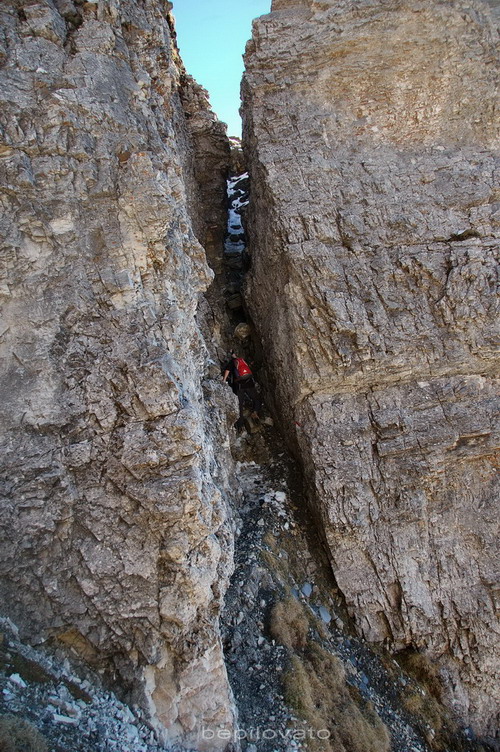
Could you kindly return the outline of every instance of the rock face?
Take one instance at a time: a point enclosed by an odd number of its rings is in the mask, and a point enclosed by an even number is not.
[[[248,222],[253,264],[246,297],[267,356],[269,393],[296,452],[300,454],[331,555],[332,567],[361,635],[395,649],[414,645],[439,664],[449,701],[463,723],[490,740],[498,733],[498,622],[494,613],[498,580],[498,453],[495,399],[498,394],[495,314],[499,225],[498,166],[499,121],[496,115],[498,33],[487,6],[476,2],[428,0],[374,3],[369,0],[274,0],[272,13],[258,20],[247,48],[244,93],[244,139],[252,180],[252,199]]]
[[[197,236],[205,241],[225,199],[223,188],[230,146],[198,86],[185,75],[172,39],[171,4],[163,2],[42,0],[25,3],[8,0],[1,5],[0,67],[0,167],[2,182],[2,356],[1,387],[5,450],[2,460],[1,547],[1,608],[33,643],[52,641],[98,667],[128,690],[124,698],[142,706],[166,737],[202,749],[198,734],[203,726],[219,723],[231,729],[234,718],[216,619],[231,567],[232,536],[227,507],[231,461],[226,441],[226,414],[234,421],[232,399],[212,378],[219,373],[208,365],[213,353],[202,338],[201,296],[213,277]],[[210,165],[194,164],[203,140],[211,152]]]
[[[195,178],[195,186],[191,193],[191,213],[193,217],[195,231],[206,252],[211,267],[216,273],[221,271],[223,257],[222,253],[227,211],[226,200],[226,177],[231,165],[231,145],[226,133],[226,126],[217,120],[210,108],[207,92],[190,76],[183,72],[179,91],[192,142],[192,149],[187,144],[180,153],[190,157],[189,170]]]

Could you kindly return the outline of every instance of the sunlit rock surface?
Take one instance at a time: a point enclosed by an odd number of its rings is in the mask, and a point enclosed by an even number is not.
[[[246,298],[266,352],[268,391],[293,446],[304,464],[312,497],[324,529],[335,574],[361,635],[396,649],[416,645],[439,664],[449,702],[465,725],[491,740],[498,732],[499,685],[498,626],[494,605],[498,586],[498,374],[496,298],[499,224],[498,163],[498,32],[487,5],[459,0],[374,3],[368,0],[274,0],[272,13],[258,20],[247,48],[244,93],[244,139],[252,180],[252,200],[247,224],[251,241],[252,267]]]
[[[1,610],[21,627],[23,636],[33,642],[54,641],[105,672],[121,689],[123,697],[144,707],[164,736],[196,747],[201,728],[219,723],[232,728],[233,708],[220,646],[217,617],[231,567],[232,541],[227,506],[231,461],[227,446],[226,412],[234,420],[232,399],[213,379],[219,372],[208,364],[213,353],[201,336],[200,300],[213,276],[195,232],[204,240],[223,204],[229,145],[200,88],[186,76],[172,40],[171,4],[157,0],[74,3],[68,0],[21,3],[9,0],[1,4],[0,69],[0,169],[2,182],[1,391],[3,437],[1,523]],[[210,170],[199,161],[197,175],[192,167],[202,140],[211,147]]]

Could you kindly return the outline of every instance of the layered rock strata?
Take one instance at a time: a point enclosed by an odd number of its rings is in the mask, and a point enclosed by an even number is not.
[[[234,421],[232,398],[211,378],[219,373],[208,365],[214,354],[201,336],[200,298],[213,277],[198,237],[205,241],[226,198],[222,190],[230,147],[197,85],[186,77],[172,39],[171,4],[163,2],[42,0],[25,3],[8,0],[1,5],[0,68],[0,169],[2,181],[1,382],[3,434],[0,571],[2,612],[20,626],[22,635],[34,643],[53,642],[93,665],[121,686],[127,701],[141,705],[166,739],[203,749],[199,735],[205,725],[232,728],[234,718],[218,630],[218,614],[231,566],[232,539],[227,506],[231,461],[226,440],[226,413]],[[211,165],[193,164],[202,154],[206,144]],[[207,747],[227,744],[215,739]]]
[[[274,0],[272,13],[257,20],[247,51],[244,85],[244,141],[252,179],[252,198],[248,222],[252,267],[246,298],[267,354],[267,387],[281,421],[303,463],[330,552],[333,570],[361,635],[395,649],[414,646],[438,663],[449,700],[462,722],[490,741],[498,735],[498,623],[494,607],[498,588],[498,368],[496,300],[499,224],[498,165],[498,32],[487,6],[477,2],[429,0],[374,3],[369,0]]]

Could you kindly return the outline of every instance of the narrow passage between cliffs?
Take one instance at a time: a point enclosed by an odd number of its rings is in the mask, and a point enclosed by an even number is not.
[[[431,752],[425,740],[426,729],[415,725],[401,702],[401,692],[418,690],[391,657],[376,652],[355,635],[305,499],[300,472],[265,407],[258,422],[252,419],[247,409],[245,431],[231,430],[231,450],[237,466],[238,495],[235,501],[235,567],[220,621],[227,668],[239,715],[239,741],[246,752],[289,752],[300,749],[334,752],[343,749],[361,752]],[[244,276],[249,264],[242,220],[251,186],[247,172],[228,179],[228,225],[225,246],[225,298],[234,336],[227,349],[237,349],[258,373],[260,349],[244,310],[243,290]]]

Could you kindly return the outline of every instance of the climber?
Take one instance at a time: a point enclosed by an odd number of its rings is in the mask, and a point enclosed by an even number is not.
[[[254,379],[250,368],[244,360],[231,351],[229,360],[224,367],[223,382],[231,385],[234,393],[238,396],[239,406],[239,415],[238,426],[243,427],[243,416],[246,400],[252,408],[251,417],[255,420],[259,419],[258,412],[261,406]]]

